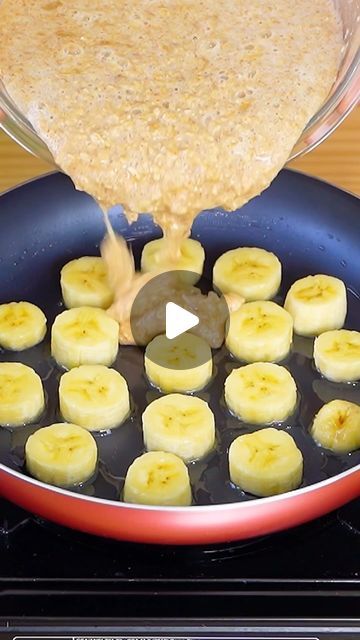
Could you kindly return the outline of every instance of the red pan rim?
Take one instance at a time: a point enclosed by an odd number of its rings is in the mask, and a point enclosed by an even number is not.
[[[53,493],[60,494],[66,497],[96,504],[107,505],[118,508],[126,508],[143,511],[171,513],[202,513],[210,511],[237,510],[241,509],[244,510],[253,508],[256,506],[266,505],[303,496],[329,486],[329,485],[339,483],[344,478],[360,472],[360,464],[357,465],[337,475],[317,483],[288,492],[274,496],[263,498],[255,498],[252,500],[218,504],[204,505],[195,505],[187,507],[165,506],[157,506],[136,504],[100,498],[76,493],[67,489],[47,484],[33,478],[25,476],[20,472],[14,470],[0,463],[0,474],[4,473],[12,476],[25,483]]]

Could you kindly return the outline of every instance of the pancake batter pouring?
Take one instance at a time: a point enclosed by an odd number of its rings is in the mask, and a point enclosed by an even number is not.
[[[105,208],[121,203],[130,219],[145,211],[151,212],[167,235],[188,234],[194,216],[204,208],[220,207],[235,209],[263,190],[282,167],[305,125],[324,100],[335,78],[339,62],[342,39],[340,23],[330,0],[302,0],[298,2],[256,0],[75,0],[3,0],[0,4],[0,73],[8,92],[47,144],[56,162],[73,180],[78,188],[89,192]]]

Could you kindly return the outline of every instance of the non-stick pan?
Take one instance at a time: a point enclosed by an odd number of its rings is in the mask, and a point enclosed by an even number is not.
[[[296,525],[319,516],[360,495],[360,451],[345,455],[336,455],[315,445],[308,431],[314,414],[327,401],[338,397],[360,403],[360,386],[327,382],[315,369],[312,360],[312,340],[296,337],[291,354],[283,364],[289,368],[297,382],[300,397],[296,413],[278,428],[288,429],[304,455],[304,480],[299,490],[272,498],[256,499],[230,484],[226,454],[230,443],[237,435],[256,429],[227,414],[223,398],[223,382],[230,369],[240,365],[223,349],[214,353],[216,374],[209,386],[199,395],[208,401],[216,416],[217,447],[206,460],[189,465],[195,505],[184,508],[159,508],[125,504],[120,500],[124,476],[131,461],[143,451],[141,431],[141,414],[147,404],[158,395],[145,378],[141,350],[135,347],[121,347],[115,366],[127,379],[132,399],[132,415],[126,423],[111,433],[98,434],[99,464],[96,477],[81,487],[65,490],[46,485],[28,476],[24,464],[24,445],[28,436],[41,425],[58,421],[57,388],[61,371],[50,358],[48,338],[43,344],[21,353],[0,352],[0,360],[21,361],[35,368],[44,381],[48,406],[40,423],[11,431],[0,426],[0,494],[21,506],[46,518],[77,529],[114,538],[154,543],[188,544],[222,542],[265,534]],[[213,261],[224,251],[237,246],[258,246],[274,251],[282,261],[284,274],[280,301],[294,280],[307,274],[324,273],[340,277],[347,284],[349,308],[346,327],[360,330],[360,200],[329,185],[294,172],[283,171],[268,190],[237,212],[210,211],[198,216],[193,227],[193,237],[199,238],[206,250],[206,273],[210,278]],[[60,267],[74,257],[97,254],[104,231],[102,216],[99,209],[90,197],[75,190],[70,180],[63,175],[56,173],[28,183],[0,197],[0,301],[29,300],[39,305],[47,315],[49,327],[62,308],[59,281]],[[119,207],[110,212],[114,227],[132,242],[136,259],[146,241],[161,234],[149,216],[140,216],[139,221],[129,227]]]

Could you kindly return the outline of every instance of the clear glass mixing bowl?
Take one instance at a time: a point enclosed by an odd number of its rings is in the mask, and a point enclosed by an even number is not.
[[[330,135],[349,113],[360,99],[360,0],[334,0],[335,5],[342,19],[344,39],[343,56],[336,81],[327,100],[306,126],[301,137],[295,146],[289,160],[296,158],[314,148]],[[0,125],[2,129],[24,148],[42,159],[54,164],[50,151],[36,133],[29,122],[24,117],[11,100],[0,81]]]

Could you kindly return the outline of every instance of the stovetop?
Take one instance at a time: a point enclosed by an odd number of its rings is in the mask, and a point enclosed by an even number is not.
[[[248,541],[203,547],[162,547],[106,540],[60,527],[28,513],[0,498],[0,640],[7,640],[18,635],[89,636],[120,638],[251,638],[331,638],[334,632],[337,638],[360,638],[360,499],[320,519],[292,530]]]
[[[318,520],[286,532],[246,541],[206,547],[161,547],[106,540],[60,527],[28,513],[4,500],[0,500],[0,639],[1,625],[18,629],[20,622],[38,621],[45,620],[49,626],[63,620],[136,621],[168,619],[181,621],[212,619],[224,621],[237,620],[302,620],[317,619],[328,620],[357,621],[360,636],[360,500],[355,501]]]
[[[305,525],[277,534],[254,539],[219,545],[186,547],[145,545],[115,541],[81,533],[54,524],[37,517],[0,498],[0,580],[43,581],[61,580],[76,581],[113,581],[124,583],[140,584],[149,581],[198,583],[204,581],[228,581],[245,584],[250,581],[263,581],[272,584],[290,581],[325,582],[329,580],[342,582],[351,581],[360,582],[360,500],[356,500],[333,513]]]

